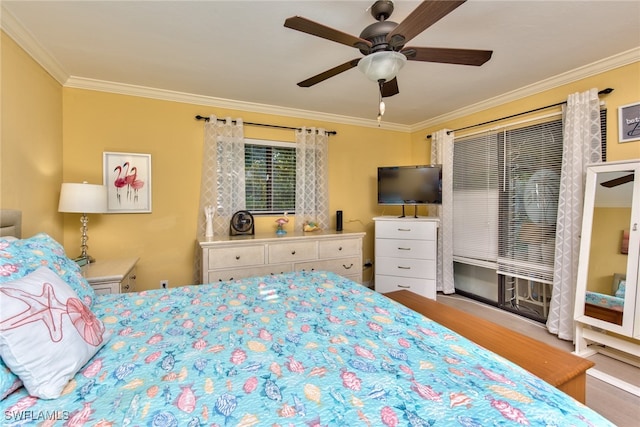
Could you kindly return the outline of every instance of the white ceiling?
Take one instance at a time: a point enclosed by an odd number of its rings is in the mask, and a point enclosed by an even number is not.
[[[295,83],[362,55],[356,49],[283,27],[286,17],[298,15],[357,36],[363,28],[374,22],[367,9],[374,1],[22,1],[2,0],[2,27],[13,37],[18,34],[31,54],[49,59],[39,59],[63,83],[76,82],[141,86],[211,98],[211,105],[232,100],[250,105],[282,107],[292,115],[309,116],[309,112],[342,116],[355,119],[374,120],[377,113],[377,87],[355,68],[309,88],[300,88]],[[640,55],[640,1],[514,1],[470,0],[412,40],[408,45],[494,50],[492,59],[481,67],[429,63],[409,61],[398,75],[400,94],[386,99],[387,109],[384,119],[386,123],[414,126],[472,105],[553,79],[608,58],[631,52],[636,61]],[[399,22],[418,5],[418,1],[396,1],[392,21]]]

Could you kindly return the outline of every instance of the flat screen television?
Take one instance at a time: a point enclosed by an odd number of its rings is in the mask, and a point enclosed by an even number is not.
[[[442,165],[434,165],[392,166],[378,167],[378,181],[377,186],[378,200],[378,204],[383,205],[417,205],[438,204],[442,204]]]

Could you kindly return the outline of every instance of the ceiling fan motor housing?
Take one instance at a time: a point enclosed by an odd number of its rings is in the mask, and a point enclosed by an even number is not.
[[[397,27],[398,24],[392,21],[379,21],[368,26],[360,33],[360,38],[370,41],[372,43],[371,47],[366,49],[362,48],[359,49],[362,54],[367,55],[367,54],[385,50],[392,50],[386,39],[387,34]]]

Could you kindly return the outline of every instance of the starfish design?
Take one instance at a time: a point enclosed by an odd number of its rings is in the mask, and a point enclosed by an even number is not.
[[[42,292],[40,295],[32,294],[20,289],[7,287],[0,289],[1,292],[9,297],[19,300],[25,303],[27,307],[24,311],[9,318],[0,321],[0,330],[7,330],[14,329],[35,322],[42,321],[48,329],[52,342],[59,342],[62,338],[62,316],[67,313],[66,305],[62,303],[57,299],[52,285],[45,281],[42,286]]]

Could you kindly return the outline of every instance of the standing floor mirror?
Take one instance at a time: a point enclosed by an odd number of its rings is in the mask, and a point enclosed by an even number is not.
[[[617,355],[621,352],[630,356],[627,361],[634,364],[640,356],[640,293],[638,289],[640,238],[640,160],[634,160],[588,165],[586,179],[584,209],[574,315],[576,326],[575,350],[578,355],[588,356],[596,352],[607,353],[607,349],[615,349]]]

